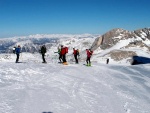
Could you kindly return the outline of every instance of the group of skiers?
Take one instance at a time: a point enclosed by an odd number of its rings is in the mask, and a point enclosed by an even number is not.
[[[62,44],[60,49],[59,47],[58,49],[59,59],[60,63],[64,63],[62,64],[67,65],[66,57],[66,53],[68,53],[68,48],[63,46]],[[94,52],[90,49],[86,49],[87,56],[86,63],[87,61],[87,66],[91,66],[91,61],[90,60],[93,53]],[[73,48],[73,53],[76,64],[80,63],[78,61],[79,55],[80,57],[79,50],[80,49],[77,49]]]
[[[58,52],[57,52],[59,55],[59,63],[64,63],[62,64],[67,65],[68,64],[66,60],[66,55],[68,52],[68,47],[66,47],[62,45],[61,44],[61,48],[58,47]],[[94,52],[90,49],[86,49],[87,57],[86,61],[87,65],[86,63],[87,66],[91,66],[91,61],[90,60],[93,53]],[[14,52],[17,56],[16,59],[16,63],[18,63],[20,54],[21,52],[21,48],[19,44],[18,46],[13,48],[13,54]],[[45,59],[45,54],[47,51],[47,49],[45,45],[42,45],[39,51],[42,55],[42,59],[44,61],[41,63],[47,63]],[[73,53],[76,64],[80,63],[79,62],[78,59],[80,55],[79,52],[79,50],[74,48],[73,49]]]

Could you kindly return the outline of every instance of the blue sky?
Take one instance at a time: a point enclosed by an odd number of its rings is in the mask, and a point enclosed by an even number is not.
[[[15,36],[20,36],[34,34],[81,34],[85,33],[96,34],[103,34],[108,31],[114,28],[121,28],[129,30],[135,30],[141,28],[150,27],[150,0],[0,0],[0,38],[10,37]]]

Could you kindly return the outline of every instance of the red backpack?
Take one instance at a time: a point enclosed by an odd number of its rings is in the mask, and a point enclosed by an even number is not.
[[[68,53],[68,47],[65,47],[65,52]]]

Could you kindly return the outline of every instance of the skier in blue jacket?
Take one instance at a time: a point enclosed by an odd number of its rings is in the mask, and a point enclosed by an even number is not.
[[[18,46],[15,50],[16,56],[17,54],[16,63],[18,63],[21,50],[20,45],[18,45]]]

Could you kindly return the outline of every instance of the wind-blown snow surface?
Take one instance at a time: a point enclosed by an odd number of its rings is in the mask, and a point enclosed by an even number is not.
[[[59,64],[48,63],[48,64],[35,63],[31,62],[27,63],[18,63],[16,64],[12,62],[1,62],[0,65],[0,113],[41,113],[45,112],[60,113],[150,113],[150,73],[150,64],[144,65],[133,66],[121,65],[122,66],[117,65],[95,64],[91,67],[87,67],[81,64],[70,64],[66,66]]]

